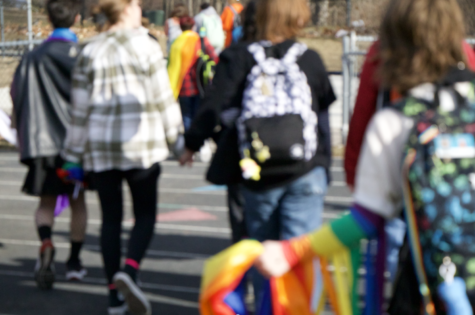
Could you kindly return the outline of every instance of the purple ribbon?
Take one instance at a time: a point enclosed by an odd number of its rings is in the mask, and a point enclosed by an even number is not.
[[[56,208],[55,206],[54,216],[57,217],[61,215],[64,211],[65,209],[69,207],[69,198],[67,194],[63,194],[65,195],[60,195],[57,197]]]

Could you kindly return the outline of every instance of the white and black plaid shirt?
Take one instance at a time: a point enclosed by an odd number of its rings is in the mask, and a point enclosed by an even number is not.
[[[179,134],[183,132],[183,126],[180,108],[173,95],[163,55],[158,43],[150,37],[145,29],[109,32],[100,35],[86,46],[79,57],[73,76],[73,84],[72,101],[73,105],[72,122],[68,130],[63,157],[70,162],[82,162],[85,170],[99,172],[115,169],[126,170],[137,168],[148,168],[155,163],[165,160],[169,153],[169,147],[175,143]]]

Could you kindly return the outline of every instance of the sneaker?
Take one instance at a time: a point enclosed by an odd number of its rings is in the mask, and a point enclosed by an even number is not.
[[[48,241],[44,241],[40,249],[40,253],[35,268],[35,280],[39,289],[45,290],[51,290],[55,281],[55,275],[54,260],[55,250],[51,241],[47,240]]]
[[[115,274],[114,279],[114,284],[118,291],[124,296],[126,303],[128,307],[128,311],[133,315],[152,315],[151,307],[150,303],[141,290],[134,282],[131,277],[127,274],[123,272],[119,272]]]
[[[114,307],[108,307],[108,315],[125,315],[128,310],[127,304],[125,302],[123,305]]]
[[[87,270],[82,266],[81,261],[77,261],[79,262],[67,262],[66,265],[66,279],[69,281],[82,281],[87,274]]]

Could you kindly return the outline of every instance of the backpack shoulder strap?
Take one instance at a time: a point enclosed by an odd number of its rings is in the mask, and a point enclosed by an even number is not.
[[[299,43],[295,43],[289,49],[286,54],[283,58],[283,63],[287,65],[291,64],[295,64],[300,57],[308,50],[308,48],[305,44]]]
[[[201,50],[203,54],[206,54],[206,48],[204,36],[200,36],[200,38]]]
[[[239,14],[238,13],[235,8],[231,5],[229,5],[230,8],[233,12],[235,16]]]
[[[267,58],[266,59],[266,55],[264,47],[259,43],[254,43],[250,45],[249,44],[248,50],[253,56],[255,60],[258,64],[260,64],[264,63]]]

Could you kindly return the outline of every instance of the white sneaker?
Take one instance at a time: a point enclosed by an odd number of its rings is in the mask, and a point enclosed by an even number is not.
[[[126,303],[128,307],[128,311],[133,315],[152,315],[151,305],[150,303],[141,290],[134,282],[129,275],[123,272],[119,272],[115,274],[113,279],[116,289],[124,296]]]
[[[123,305],[115,307],[108,307],[108,315],[125,315],[128,309],[128,307],[126,303],[123,304]]]
[[[66,279],[69,281],[82,281],[87,274],[87,270],[82,266],[81,262],[73,263],[68,263],[70,262],[66,263]]]

